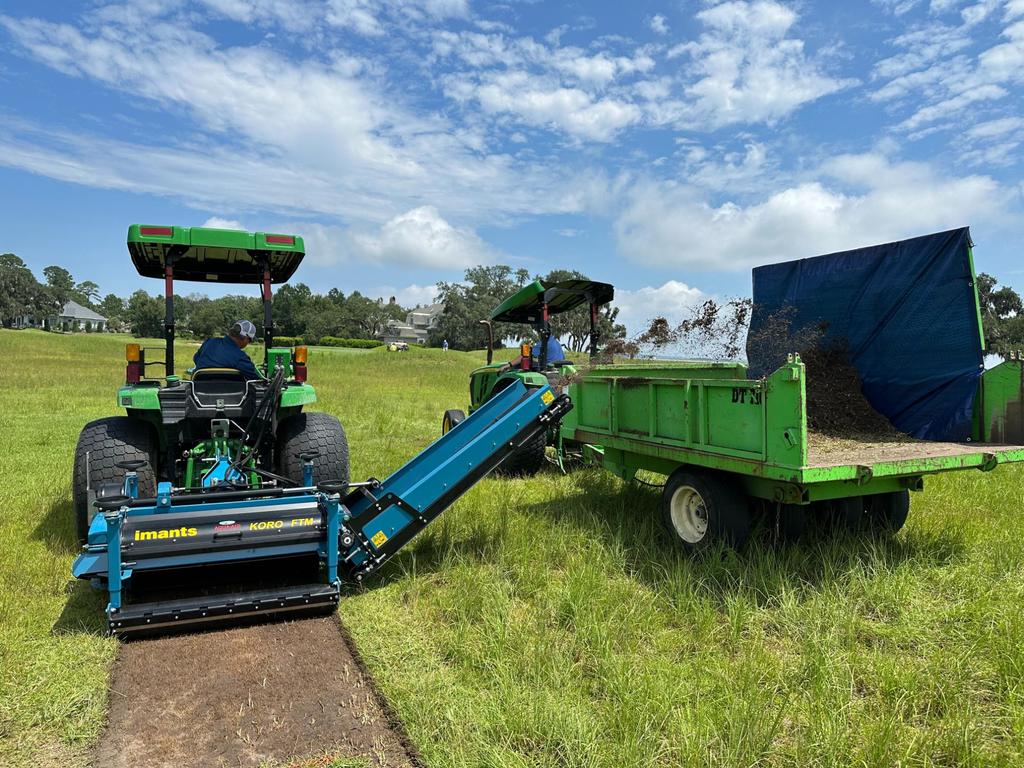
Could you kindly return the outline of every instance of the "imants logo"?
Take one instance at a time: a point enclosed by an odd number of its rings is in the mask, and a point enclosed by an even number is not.
[[[147,530],[143,531],[135,530],[134,535],[134,541],[142,541],[172,539],[198,536],[198,530],[194,527],[183,527],[179,528],[171,529]]]

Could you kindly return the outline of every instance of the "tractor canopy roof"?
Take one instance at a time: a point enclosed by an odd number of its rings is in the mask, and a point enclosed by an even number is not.
[[[536,323],[542,318],[542,305],[547,302],[549,316],[571,310],[578,306],[592,302],[599,305],[612,301],[614,297],[614,289],[611,284],[581,279],[573,279],[557,282],[545,287],[540,281],[535,281],[525,286],[498,306],[491,314],[491,321],[519,323]]]
[[[131,225],[128,230],[127,243],[132,260],[139,274],[145,277],[164,277],[166,264],[169,258],[173,266],[173,277],[178,280],[226,283],[261,283],[263,275],[263,262],[268,263],[272,283],[282,283],[289,279],[304,257],[304,243],[301,236],[206,228],[147,225]]]

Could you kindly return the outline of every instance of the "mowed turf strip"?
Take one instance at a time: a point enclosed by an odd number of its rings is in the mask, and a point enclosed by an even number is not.
[[[93,755],[93,764],[107,768],[206,768],[258,766],[267,762],[326,755],[362,759],[366,765],[390,768],[408,768],[413,765],[399,735],[392,728],[380,701],[344,641],[336,617],[270,623],[132,642],[122,644],[111,674],[108,724]]]
[[[364,589],[346,594],[339,612],[376,681],[429,766],[1014,766],[1024,764],[1024,476],[1018,466],[930,478],[913,500],[908,526],[893,540],[818,536],[781,547],[763,529],[741,553],[714,553],[697,559],[681,555],[656,523],[658,490],[621,482],[598,469],[479,483]],[[101,635],[103,598],[84,585],[68,586],[74,542],[68,505],[71,455],[78,431],[87,420],[117,413],[113,392],[123,376],[122,338],[0,331],[0,510],[0,766],[84,765],[104,726],[109,671],[117,644]],[[355,354],[313,350],[309,375],[321,398],[318,408],[340,416],[350,437],[354,478],[386,475],[437,436],[443,409],[466,407],[468,372],[483,356],[430,350]]]

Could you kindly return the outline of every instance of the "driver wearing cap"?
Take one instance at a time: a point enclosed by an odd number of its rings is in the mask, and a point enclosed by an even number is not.
[[[261,378],[252,360],[243,351],[256,336],[256,326],[248,320],[239,320],[233,324],[225,336],[206,340],[194,356],[195,369],[210,368],[229,368],[239,370],[247,380]]]

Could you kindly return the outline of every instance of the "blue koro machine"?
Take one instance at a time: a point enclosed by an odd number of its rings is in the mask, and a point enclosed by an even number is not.
[[[549,387],[529,388],[516,381],[384,480],[350,484],[312,483],[314,456],[305,457],[307,469],[305,486],[236,490],[224,483],[199,491],[173,488],[170,483],[159,483],[155,498],[138,498],[135,466],[126,465],[123,494],[98,499],[86,546],[73,565],[74,577],[87,579],[110,595],[106,611],[111,633],[119,635],[177,625],[200,624],[260,614],[332,609],[339,599],[343,582],[363,582],[459,497],[518,448],[560,420],[573,407],[566,396],[557,396]]]

